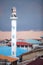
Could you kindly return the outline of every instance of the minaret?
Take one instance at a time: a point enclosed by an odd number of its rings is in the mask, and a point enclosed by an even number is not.
[[[16,8],[14,6],[12,9],[12,13],[10,18],[11,20],[11,53],[12,57],[16,57],[16,19],[17,21],[16,12]]]

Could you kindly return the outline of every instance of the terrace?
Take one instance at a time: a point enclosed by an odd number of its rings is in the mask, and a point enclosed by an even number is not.
[[[43,49],[36,49],[38,50],[34,50],[30,52],[23,54],[20,56],[20,63],[17,65],[42,65],[43,63]]]
[[[0,65],[17,65],[17,62],[18,58],[14,58],[6,56],[0,55]]]

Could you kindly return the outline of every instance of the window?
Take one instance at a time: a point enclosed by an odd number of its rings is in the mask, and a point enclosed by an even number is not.
[[[15,29],[14,25],[13,28],[14,29]]]
[[[20,47],[20,45],[17,45],[17,47]]]
[[[14,38],[14,35],[11,37]]]
[[[13,54],[14,56],[14,52],[13,50]]]
[[[16,43],[13,43],[13,47],[15,44]]]

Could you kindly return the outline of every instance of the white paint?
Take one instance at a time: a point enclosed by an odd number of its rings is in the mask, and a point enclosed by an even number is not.
[[[11,21],[11,55],[12,57],[16,57],[16,21],[17,17],[13,16],[17,14],[14,13],[16,12],[15,7],[14,10],[12,12],[12,16],[10,17]]]
[[[39,44],[33,44],[33,49],[40,46],[39,45]]]
[[[32,49],[32,48],[28,46],[27,49],[29,51],[33,50]]]
[[[16,57],[16,20],[12,20],[12,24],[11,22],[12,26],[11,33],[11,37],[12,41],[11,39],[12,43],[11,41],[12,44],[11,47],[12,45],[12,52],[11,53],[13,57]],[[13,27],[14,27],[14,28],[13,29]]]

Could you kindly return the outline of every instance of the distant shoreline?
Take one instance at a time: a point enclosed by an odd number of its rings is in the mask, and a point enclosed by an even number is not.
[[[29,30],[31,31],[18,31],[16,37],[17,35],[17,39],[40,39],[41,36],[43,36],[43,31],[35,31]],[[0,31],[0,40],[9,39],[11,39],[11,32],[9,31]]]

